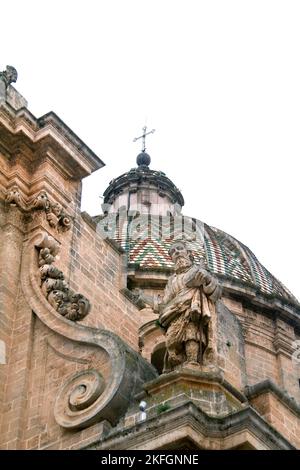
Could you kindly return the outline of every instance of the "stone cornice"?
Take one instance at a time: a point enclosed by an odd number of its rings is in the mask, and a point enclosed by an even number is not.
[[[107,435],[101,438],[93,444],[86,447],[86,449],[94,449],[101,450],[108,449],[112,450],[117,449],[146,449],[144,448],[153,449],[154,435],[156,438],[156,442],[161,442],[162,435],[169,440],[170,445],[172,442],[172,433],[176,432],[184,426],[190,426],[198,435],[197,444],[201,447],[201,441],[208,437],[211,444],[212,439],[224,439],[247,430],[252,435],[267,449],[274,449],[290,450],[294,448],[287,440],[263,419],[258,414],[253,408],[247,407],[237,412],[221,418],[211,417],[198,408],[194,403],[189,400],[184,403],[165,412],[158,416],[153,417],[129,427],[112,429]]]
[[[55,113],[51,112],[37,119],[27,108],[22,108],[17,111],[12,108],[8,103],[4,102],[0,104],[0,129],[5,129],[11,136],[9,140],[11,145],[15,148],[22,143],[26,145],[31,153],[31,159],[36,159],[37,152],[33,151],[42,146],[45,151],[50,150],[51,157],[56,164],[64,169],[68,176],[76,180],[81,179],[96,170],[104,166],[102,161]],[[51,148],[56,151],[51,153]]]
[[[149,169],[148,167],[140,166],[140,167],[132,169],[126,173],[111,181],[104,193],[104,203],[112,204],[116,196],[122,192],[127,190],[133,193],[141,189],[146,188],[148,189],[151,184],[155,190],[156,189],[168,196],[173,203],[177,203],[182,207],[184,204],[184,200],[182,195],[178,188],[174,184],[163,172]]]
[[[270,379],[265,380],[260,382],[254,385],[245,387],[245,394],[249,400],[250,399],[254,398],[266,393],[272,393],[281,401],[287,406],[300,418],[300,407],[294,399],[285,391],[276,384]]]
[[[284,319],[292,322],[294,326],[300,327],[300,308],[298,304],[293,304],[278,296],[274,296],[263,294],[251,285],[247,286],[238,280],[214,273],[214,276],[218,278],[222,286],[223,293],[242,297],[243,302],[246,298],[251,306],[261,309],[262,308],[272,312],[272,314],[276,313]],[[152,267],[154,268],[139,266],[132,263],[128,267],[128,273],[136,279],[148,277],[150,281],[155,278],[156,274],[170,273],[174,272],[171,268],[167,269],[166,267]],[[168,276],[166,275],[160,279],[160,284],[163,288],[167,282]]]
[[[197,383],[200,379],[202,382],[213,383],[217,383],[223,386],[231,395],[242,403],[248,402],[246,396],[234,387],[227,381],[224,379],[223,375],[219,372],[214,371],[210,372],[204,371],[195,371],[188,369],[175,370],[169,373],[161,375],[152,381],[147,383],[144,387],[145,393],[151,393],[155,389],[166,383],[170,383],[179,381],[183,379],[186,379],[193,382],[193,378]]]
[[[226,278],[224,276],[216,275],[220,280],[224,293],[233,294],[237,296],[239,295],[243,297],[243,302],[246,298],[250,305],[259,309],[264,308],[281,317],[285,320],[289,320],[295,326],[300,326],[300,310],[299,305],[291,303],[280,297],[263,294],[253,287],[246,287],[241,283],[232,279]]]
[[[139,337],[142,339],[144,339],[144,337],[155,331],[159,329],[158,323],[157,325],[158,320],[158,316],[157,315],[157,319],[153,319],[143,324],[139,329]]]

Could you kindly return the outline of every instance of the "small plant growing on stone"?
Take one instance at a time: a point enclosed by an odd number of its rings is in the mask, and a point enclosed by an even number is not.
[[[167,403],[162,403],[157,406],[157,413],[159,414],[164,412],[170,409],[170,405]]]
[[[165,329],[162,325],[158,319],[155,321],[155,325],[163,330],[165,330]]]

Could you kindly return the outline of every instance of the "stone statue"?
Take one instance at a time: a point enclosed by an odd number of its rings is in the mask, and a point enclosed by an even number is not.
[[[7,65],[5,71],[0,72],[0,80],[5,83],[5,88],[6,88],[12,83],[17,81],[18,75],[17,71],[14,67]]]
[[[169,371],[182,364],[202,364],[204,352],[208,345],[208,330],[211,317],[211,305],[220,297],[221,289],[215,278],[201,265],[194,264],[192,254],[187,248],[185,240],[174,241],[170,248],[169,253],[175,266],[175,272],[169,279],[164,291],[163,298],[146,296],[141,290],[137,289],[139,305],[145,304],[151,306],[155,312],[159,314],[159,322],[165,333],[166,341],[166,352],[164,364],[164,372]]]
[[[11,66],[7,66],[5,71],[0,72],[0,101],[2,100],[6,100],[7,94],[7,89],[10,84],[17,81],[18,74],[15,68]]]

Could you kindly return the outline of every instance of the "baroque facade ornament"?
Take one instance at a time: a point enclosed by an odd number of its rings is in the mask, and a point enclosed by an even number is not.
[[[38,261],[41,283],[41,290],[51,306],[61,315],[70,320],[75,321],[81,321],[90,312],[90,303],[88,299],[82,295],[71,290],[64,278],[64,273],[52,265],[59,250],[58,244],[53,238],[49,236],[43,246],[39,248],[39,257]]]
[[[18,206],[22,211],[26,213],[30,213],[37,210],[42,210],[45,212],[47,221],[51,227],[59,231],[66,231],[70,229],[71,225],[71,217],[65,213],[64,209],[59,203],[50,201],[46,191],[42,190],[35,198],[28,201],[26,201],[20,192],[18,186],[14,186],[7,191],[5,200],[9,204]]]
[[[79,415],[100,400],[107,385],[103,376],[100,371],[93,369],[86,369],[88,370],[83,370],[71,376],[62,386],[59,391],[55,402],[54,411],[54,415],[57,422],[65,428],[73,428],[73,419]]]
[[[62,315],[54,315],[44,296],[53,291],[49,284],[57,281],[56,288],[60,287],[63,293],[67,292],[62,273],[52,265],[59,250],[59,243],[45,232],[38,231],[26,242],[21,270],[21,283],[25,298],[28,304],[39,319],[51,332],[47,342],[51,347],[46,349],[55,351],[58,356],[63,358],[64,364],[76,364],[75,371],[66,367],[65,374],[61,376],[57,383],[55,394],[54,417],[57,424],[66,430],[81,430],[104,420],[104,424],[116,426],[134,400],[135,395],[142,392],[144,383],[154,379],[157,375],[154,368],[115,334],[107,330],[85,326],[74,321],[65,321]],[[49,392],[45,389],[44,400],[49,402]],[[66,343],[74,347],[64,350]],[[40,266],[41,272],[37,271],[37,262]],[[76,350],[81,352],[76,360]],[[43,283],[48,279],[48,282],[43,289]]]
[[[220,298],[221,289],[216,279],[201,265],[194,264],[192,254],[188,249],[184,240],[174,241],[170,248],[169,253],[175,266],[175,272],[169,279],[162,297],[151,297],[144,294],[140,289],[136,290],[139,304],[150,305],[155,313],[159,313],[159,323],[165,333],[166,351],[164,362],[164,373],[184,364],[203,365],[204,353],[208,350],[209,342],[209,329],[211,325],[211,317],[212,305]]]

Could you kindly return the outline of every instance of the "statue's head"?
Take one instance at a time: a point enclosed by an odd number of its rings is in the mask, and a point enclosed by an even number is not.
[[[6,75],[9,82],[12,83],[17,81],[18,75],[17,70],[12,66],[7,66],[6,69]]]
[[[189,250],[188,249],[184,240],[177,240],[172,243],[169,250],[169,254],[171,258],[175,265],[175,268],[176,272],[184,270],[186,268],[190,267],[193,263],[193,257],[191,251]]]
[[[12,66],[7,65],[6,68],[5,72],[3,72],[3,74],[5,77],[6,81],[8,85],[12,83],[17,81],[18,75],[17,70]]]

